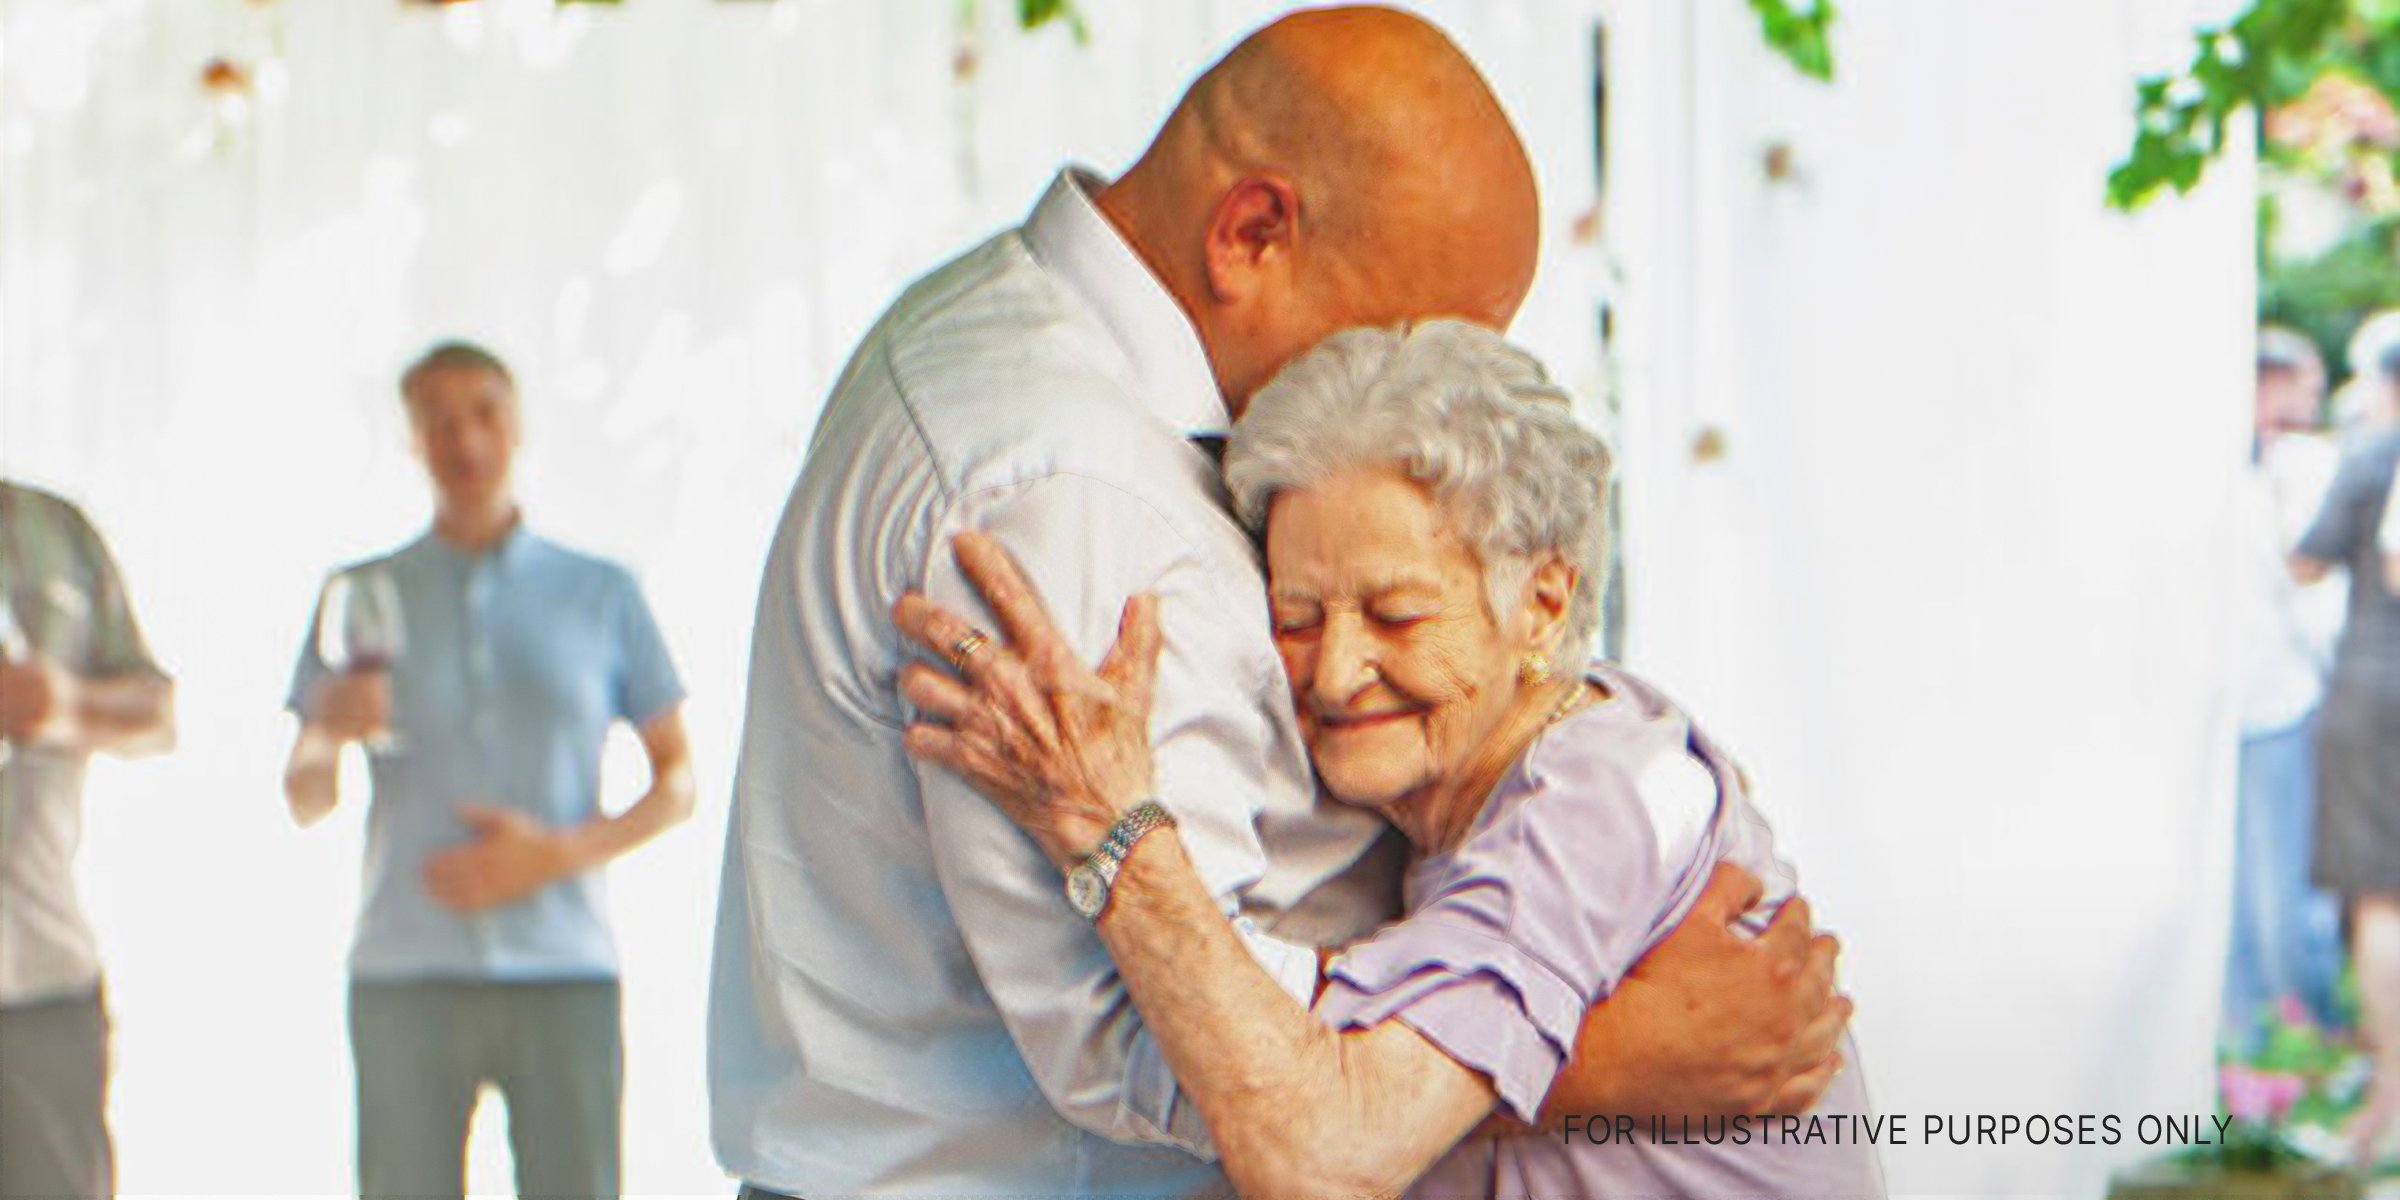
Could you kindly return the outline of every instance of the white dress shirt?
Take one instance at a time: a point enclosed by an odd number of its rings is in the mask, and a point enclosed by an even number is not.
[[[2252,587],[2246,599],[2241,652],[2246,666],[2241,698],[2242,730],[2246,737],[2284,732],[2314,711],[2322,700],[2333,649],[2344,619],[2344,589],[2337,579],[2301,586],[2290,575],[2289,558],[2326,495],[2338,461],[2338,450],[2325,439],[2305,433],[2283,433],[2266,442],[2246,478],[2239,508],[2240,536]]]
[[[1227,417],[1199,340],[1180,308],[1088,198],[1097,181],[1070,171],[1055,182],[1027,221],[913,285],[865,338],[829,399],[771,550],[756,618],[746,721],[724,870],[710,1018],[713,1137],[722,1165],[745,1182],[794,1195],[1186,1195],[1227,1191],[1196,1108],[1184,1100],[1092,928],[1068,906],[1059,873],[1005,815],[954,777],[905,758],[896,676],[908,652],[889,616],[897,597],[913,588],[992,627],[950,556],[949,537],[970,528],[996,536],[1025,567],[1063,631],[1095,662],[1114,637],[1124,600],[1143,590],[1160,595],[1165,642],[1152,721],[1158,789],[1203,880],[1239,923],[1262,965],[1305,1005],[1315,984],[1315,955],[1300,940],[1348,940],[1393,914],[1397,880],[1375,878],[1377,818],[1316,797],[1270,633],[1256,548],[1228,513],[1213,459],[1186,438],[1223,432]]]

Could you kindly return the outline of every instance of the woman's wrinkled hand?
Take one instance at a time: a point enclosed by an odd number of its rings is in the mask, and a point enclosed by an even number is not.
[[[1002,627],[989,635],[949,610],[915,592],[901,597],[892,614],[901,632],[953,668],[951,672],[913,661],[900,672],[900,692],[923,718],[905,731],[907,753],[958,774],[1024,828],[1063,871],[1091,852],[1118,816],[1152,795],[1152,759],[1148,728],[1161,639],[1154,596],[1134,596],[1125,605],[1116,640],[1096,670],[1086,666],[1053,622],[1016,565],[996,541],[968,532],[952,540],[954,558]]]

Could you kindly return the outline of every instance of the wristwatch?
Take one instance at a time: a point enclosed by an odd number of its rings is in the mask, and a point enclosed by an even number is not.
[[[1176,825],[1175,817],[1156,800],[1147,800],[1120,816],[1112,825],[1095,849],[1066,874],[1066,893],[1071,906],[1087,920],[1096,921],[1107,906],[1114,881],[1126,857],[1139,839],[1154,829]]]

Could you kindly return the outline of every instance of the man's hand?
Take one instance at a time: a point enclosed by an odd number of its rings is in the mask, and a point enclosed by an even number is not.
[[[428,861],[423,872],[424,887],[435,900],[456,913],[468,914],[509,904],[529,896],[551,882],[573,872],[572,858],[562,838],[533,818],[515,809],[471,804],[459,807],[458,816],[477,834],[474,842],[441,852]]]
[[[31,744],[49,732],[55,720],[74,712],[76,679],[55,663],[40,656],[19,660],[0,660],[0,739]]]
[[[318,686],[311,700],[308,723],[341,741],[363,740],[389,729],[392,709],[390,672],[381,670],[359,670],[339,673],[326,677]]]
[[[1832,992],[1838,944],[1832,936],[1812,934],[1807,903],[1796,897],[1785,903],[1766,932],[1753,939],[1730,928],[1762,895],[1758,880],[1736,867],[1720,863],[1704,892],[1676,930],[1638,962],[1612,995],[1589,1011],[1573,1057],[1543,1106],[1544,1123],[1553,1126],[1567,1114],[1722,1116],[1802,1112],[1814,1104],[1841,1065],[1837,1049],[1852,1011],[1851,1001]]]

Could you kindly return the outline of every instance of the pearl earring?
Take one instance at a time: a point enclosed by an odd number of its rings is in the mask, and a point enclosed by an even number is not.
[[[1535,650],[1524,655],[1520,661],[1518,672],[1520,680],[1528,684],[1538,686],[1549,682],[1553,676],[1554,670],[1549,655]]]

